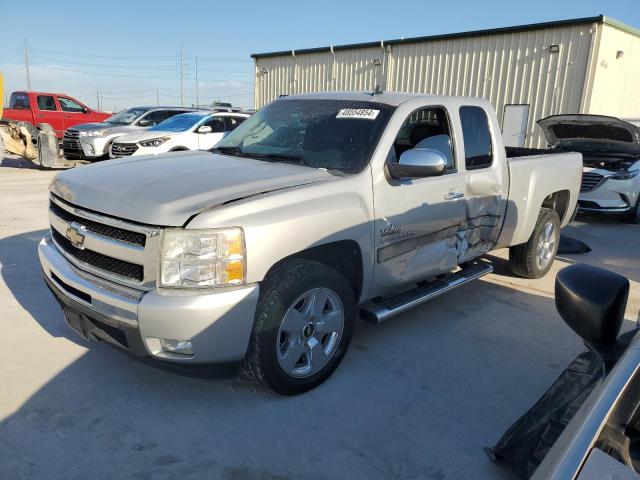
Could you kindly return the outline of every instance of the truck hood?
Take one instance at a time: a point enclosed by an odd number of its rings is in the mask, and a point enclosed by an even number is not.
[[[326,171],[287,163],[275,163],[245,158],[225,156],[203,151],[185,151],[156,155],[147,155],[101,162],[61,172],[53,180],[50,187],[52,193],[74,205],[123,219],[151,225],[168,226],[183,226],[194,215],[212,207],[247,197],[298,186],[332,180],[337,178]]]
[[[614,152],[634,154],[640,152],[640,128],[633,124],[614,117],[599,115],[573,114],[569,115],[555,115],[539,120],[538,124],[544,132],[549,145],[566,149],[582,150],[598,152]]]

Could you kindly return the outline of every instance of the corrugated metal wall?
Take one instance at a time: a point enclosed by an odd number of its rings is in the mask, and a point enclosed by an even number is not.
[[[505,104],[530,104],[526,146],[544,146],[544,141],[535,123],[539,118],[558,113],[575,113],[580,111],[584,83],[590,58],[592,35],[596,28],[595,24],[589,23],[517,32],[511,32],[372,47],[272,57],[260,57],[256,59],[255,103],[257,108],[275,99],[278,95],[329,90],[372,90],[377,83],[385,90],[451,95],[479,96],[489,99],[495,107],[501,120]],[[548,47],[554,43],[560,46],[559,53],[551,53]]]
[[[589,113],[610,115],[625,118],[640,118],[640,39],[636,36],[609,25],[600,25],[597,53],[593,63],[592,85],[585,98],[585,112]]]

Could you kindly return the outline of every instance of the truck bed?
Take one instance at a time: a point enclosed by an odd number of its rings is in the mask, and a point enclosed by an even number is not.
[[[507,148],[509,175],[508,200],[504,225],[496,248],[518,245],[527,242],[535,225],[540,209],[546,202],[553,201],[550,196],[559,192],[559,201],[566,202],[565,211],[561,219],[561,225],[565,227],[569,222],[576,204],[582,176],[582,157],[580,153],[555,152],[551,150],[514,148]],[[521,156],[512,156],[517,152]]]

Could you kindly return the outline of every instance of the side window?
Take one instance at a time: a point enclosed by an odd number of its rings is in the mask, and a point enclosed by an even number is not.
[[[166,114],[166,118],[164,119],[167,119],[179,114],[187,113],[189,111],[183,110],[168,110],[164,112]]]
[[[53,96],[45,95],[41,95],[37,97],[38,109],[46,111],[55,111],[57,110],[54,98]]]
[[[465,163],[468,170],[484,168],[491,166],[493,158],[492,146],[488,120],[485,112],[482,108],[473,106],[463,106],[459,111],[465,150]]]
[[[84,110],[82,106],[78,103],[70,99],[62,97],[58,97],[58,98],[62,111],[67,112],[82,113]]]
[[[29,98],[27,94],[22,92],[15,92],[11,94],[9,108],[16,109],[29,109],[30,105]]]
[[[169,118],[169,111],[161,110],[156,110],[158,111],[153,111],[147,114],[143,119],[152,122],[148,125],[156,125],[160,123]]]
[[[232,131],[240,125],[245,119],[244,117],[225,117],[226,127],[226,131]]]
[[[432,107],[414,111],[405,121],[399,131],[389,155],[388,162],[398,162],[402,154],[406,151],[415,148],[424,148],[435,149],[442,153],[447,162],[446,172],[456,172],[455,158],[452,145],[450,125],[446,111],[442,108]]]
[[[210,126],[212,129],[212,133],[222,133],[226,131],[225,129],[225,125],[224,118],[222,117],[212,117],[203,124],[203,126]]]

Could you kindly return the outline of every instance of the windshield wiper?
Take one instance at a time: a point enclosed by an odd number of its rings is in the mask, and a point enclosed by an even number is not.
[[[245,155],[258,159],[263,159],[267,161],[281,161],[294,163],[305,166],[309,166],[302,155],[290,154],[281,154],[275,153],[271,154],[253,153],[245,153]]]
[[[215,147],[210,150],[212,152],[217,152],[223,154],[231,155],[236,156],[240,156],[244,155],[244,153],[240,147],[234,146],[218,146],[220,147]]]

